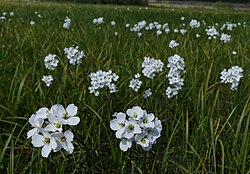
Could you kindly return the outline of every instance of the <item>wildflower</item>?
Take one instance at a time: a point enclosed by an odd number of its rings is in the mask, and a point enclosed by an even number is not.
[[[76,116],[78,108],[78,107],[73,104],[68,105],[66,109],[61,105],[57,104],[51,107],[52,112],[55,114],[55,115],[60,123],[64,125],[76,125],[80,122],[80,118]]]
[[[14,16],[14,12],[10,12],[9,14],[12,18]]]
[[[232,55],[236,55],[238,53],[236,51],[232,51]]]
[[[115,21],[111,21],[111,24],[110,22],[111,26],[115,26],[116,25]]]
[[[144,76],[149,78],[153,79],[153,78],[157,72],[161,72],[164,65],[164,63],[160,60],[159,60],[152,58],[148,57],[144,57],[144,60],[141,65],[143,69],[142,72]]]
[[[74,47],[73,45],[72,47],[66,48],[64,48],[64,52],[69,60],[69,63],[73,65],[78,64],[80,64],[82,59],[82,58],[86,56],[84,52],[83,51],[79,51],[78,48],[78,46]]]
[[[68,29],[70,28],[71,24],[71,19],[70,18],[66,16],[66,17],[64,21],[63,28]]]
[[[47,158],[49,154],[51,151],[56,149],[58,145],[55,139],[52,135],[53,134],[51,134],[47,132],[42,132],[43,135],[34,135],[32,138],[31,144],[32,143],[34,147],[42,147],[42,149],[41,153],[43,157]]]
[[[75,125],[80,122],[80,118],[75,116],[77,111],[77,107],[73,104],[70,104],[65,110],[62,105],[56,104],[58,105],[54,105],[49,109],[45,107],[40,108],[36,113],[31,115],[29,119],[29,123],[34,127],[27,133],[27,137],[32,139],[31,143],[32,143],[34,147],[43,147],[41,152],[42,156],[47,158],[51,151],[56,152],[63,148],[70,154],[72,153],[74,148],[72,142],[74,137],[73,133],[67,130],[63,134],[63,125],[67,124],[70,125]]]
[[[42,77],[42,80],[46,85],[48,87],[52,84],[53,80],[53,79],[52,75],[47,75],[46,77],[46,75]]]
[[[35,25],[35,21],[30,21],[30,25]]]
[[[171,48],[174,48],[178,46],[179,46],[179,42],[178,44],[175,40],[171,40],[169,44],[170,49]]]
[[[132,143],[134,142],[142,146],[143,150],[149,151],[152,147],[152,144],[156,144],[156,139],[160,137],[161,129],[162,131],[162,126],[160,120],[159,121],[157,117],[155,117],[153,113],[147,113],[147,111],[146,110],[142,110],[140,106],[135,106],[131,109],[126,110],[126,114],[121,112],[114,114],[116,118],[110,121],[110,128],[115,131],[117,131],[116,133],[116,137],[122,140],[121,141],[119,145],[119,146],[122,151],[126,151],[130,148],[132,147]],[[128,118],[125,117],[128,116]]]
[[[151,89],[150,88],[148,89],[144,92],[143,96],[145,99],[152,95]]]
[[[56,55],[49,54],[49,55],[45,57],[44,61],[45,65],[46,68],[50,70],[54,70],[56,66],[57,68],[59,61],[56,57]]]
[[[103,22],[104,24],[104,18],[102,17],[97,18],[93,19],[93,24],[98,25],[102,24]]]
[[[211,38],[216,39],[217,36],[219,36],[219,32],[218,32],[213,25],[212,27],[210,26],[205,30],[208,36],[208,39],[213,39]]]
[[[138,91],[140,88],[142,84],[142,81],[138,78],[140,78],[140,74],[138,73],[134,75],[134,79],[133,77],[132,80],[130,82],[129,86],[133,91],[138,92]]]
[[[231,83],[231,90],[237,90],[237,88],[239,84],[240,80],[243,76],[243,69],[241,67],[237,66],[234,66],[229,69],[228,70],[224,69],[223,70],[220,74],[221,74],[220,80],[221,78],[221,83]]]
[[[226,34],[222,33],[220,39],[222,41],[225,43],[230,41],[231,35]]]
[[[191,28],[199,28],[200,26],[200,22],[196,21],[198,20],[192,19],[189,24]]]
[[[179,90],[181,89],[184,84],[183,82],[184,82],[183,78],[181,76],[184,72],[185,74],[185,66],[184,59],[178,55],[175,54],[174,56],[171,56],[168,58],[168,62],[167,66],[169,69],[169,71],[167,75],[166,76],[168,79],[170,87],[169,85],[166,90],[166,95],[168,98],[172,98],[173,96],[177,95]]]
[[[117,92],[117,88],[113,81],[117,81],[119,77],[119,76],[114,73],[110,70],[107,72],[100,70],[95,73],[90,73],[89,77],[91,78],[91,86],[89,86],[89,89],[90,93],[94,93],[95,96],[98,96],[100,94],[99,89],[106,87],[108,87],[111,94]]]

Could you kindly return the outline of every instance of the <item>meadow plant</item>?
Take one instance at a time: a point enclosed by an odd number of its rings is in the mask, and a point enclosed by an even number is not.
[[[68,125],[73,126],[77,125],[80,121],[80,118],[76,116],[78,107],[73,104],[68,105],[66,109],[60,104],[56,104],[49,109],[45,107],[40,108],[36,113],[31,115],[29,122],[33,128],[27,133],[27,138],[32,138],[31,142],[34,147],[42,147],[41,153],[42,157],[47,158],[51,151],[56,152],[60,151],[63,147],[69,154],[73,153],[74,147],[72,143],[74,135],[69,129],[64,132],[64,126]]]
[[[114,131],[116,131],[116,138],[121,139],[119,146],[122,151],[126,151],[130,148],[132,147],[132,143],[134,142],[142,147],[143,150],[148,151],[151,149],[153,144],[156,144],[156,140],[160,137],[161,133],[162,127],[161,121],[156,117],[155,117],[153,113],[147,113],[147,111],[138,106],[134,106],[133,108],[126,110],[126,114],[122,112],[116,113],[114,115],[115,118],[110,121],[110,128]]]
[[[114,73],[110,70],[106,72],[101,70],[99,70],[95,73],[90,73],[89,77],[91,78],[91,84],[88,89],[89,89],[90,93],[94,93],[95,96],[98,96],[100,93],[99,89],[106,87],[108,87],[110,93],[114,93],[118,91],[116,85],[112,82],[118,80],[119,76]]]
[[[69,63],[73,65],[78,64],[80,64],[82,60],[83,57],[85,57],[85,53],[83,51],[79,51],[78,48],[78,46],[71,46],[73,47],[65,48],[64,47],[64,52],[67,58],[68,60],[69,58]]]
[[[221,74],[220,80],[221,78],[221,83],[231,83],[231,90],[237,90],[237,88],[239,84],[240,80],[243,76],[243,69],[241,67],[237,66],[234,66],[229,69],[228,70],[224,69],[223,70],[220,74]]]

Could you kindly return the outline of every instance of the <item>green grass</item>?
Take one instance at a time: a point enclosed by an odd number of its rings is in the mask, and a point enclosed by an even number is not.
[[[0,2],[0,13],[4,11],[14,11],[15,15],[10,22],[0,22],[0,121],[0,173],[158,173],[237,173],[241,174],[250,173],[250,130],[249,126],[250,116],[250,59],[249,38],[250,32],[248,20],[250,16],[248,11],[183,9],[154,8],[132,7],[118,6],[42,3],[20,3]],[[70,128],[75,134],[74,145],[75,149],[73,154],[69,155],[64,151],[50,154],[49,158],[41,158],[40,148],[34,148],[25,135],[31,128],[28,122],[28,118],[41,107],[49,107],[57,103],[65,105],[72,103],[79,107],[78,116],[82,119],[78,126]],[[115,134],[108,126],[114,112],[124,112],[136,104],[153,113],[162,121],[163,127],[161,136],[150,152],[143,152],[140,146],[133,144],[132,148],[125,153],[119,149],[119,140],[115,139]],[[167,67],[152,80],[142,77],[143,81],[142,88],[139,93],[132,92],[128,86],[131,79],[134,74],[141,71],[141,63],[145,55],[160,59],[167,65],[167,58],[174,54],[178,54],[184,58],[186,64],[185,85],[176,98],[169,99],[165,96]],[[202,26],[197,30],[187,27],[188,31],[184,36],[171,32],[167,35],[156,36],[154,32],[145,32],[141,38],[124,27],[126,23],[134,24],[142,20],[149,22],[157,21],[161,23],[168,22],[171,30],[183,23],[180,19],[184,15],[186,25],[193,18],[200,21],[205,20],[208,25],[214,25],[217,21],[220,26],[227,21],[232,22],[247,22],[247,28],[240,27],[224,32],[232,35],[231,43],[223,43],[218,39],[208,41],[205,31],[206,26]],[[110,69],[120,77],[117,83],[119,93],[111,94],[104,91],[99,97],[95,97],[87,91],[90,84],[89,74],[100,69],[105,70]],[[244,74],[237,91],[230,91],[230,85],[220,84],[220,72],[235,65],[241,66],[244,70]],[[63,49],[77,44],[87,55],[81,64],[74,66],[69,64],[64,54]],[[60,60],[60,64],[53,72],[45,69],[43,59],[50,53],[57,55]],[[54,81],[51,87],[47,88],[41,79],[44,74],[52,74]],[[93,18],[104,16],[105,24],[100,28],[92,24]],[[69,31],[62,28],[63,23],[66,16],[71,17],[72,25]],[[145,100],[142,96],[143,90],[150,87],[153,93],[151,97]],[[170,49],[167,44],[173,39],[177,40],[181,45],[174,49]],[[35,15],[35,10],[45,17],[40,19]],[[117,21],[115,28],[109,25],[112,20]],[[238,51],[236,57],[231,54],[232,50]],[[29,25],[30,20],[37,22],[34,26]],[[196,33],[202,36],[198,39],[194,38]],[[120,35],[113,35],[116,30]]]

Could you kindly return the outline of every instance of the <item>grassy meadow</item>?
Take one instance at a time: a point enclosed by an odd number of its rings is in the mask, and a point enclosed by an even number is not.
[[[4,20],[0,21],[0,158],[0,173],[18,173],[22,174],[47,173],[150,173],[198,173],[243,174],[250,173],[250,41],[250,11],[189,9],[180,9],[126,6],[69,4],[22,2],[0,2],[0,14],[13,11],[15,15]],[[42,158],[41,153],[41,148],[32,147],[31,139],[27,139],[27,132],[32,128],[27,119],[41,107],[49,107],[58,103],[66,106],[73,103],[78,107],[78,115],[82,121],[75,127],[66,127],[74,133],[74,153],[70,154],[63,150],[56,153],[51,153],[48,158]],[[161,120],[162,128],[161,135],[150,151],[146,152],[138,145],[134,143],[127,152],[120,151],[119,141],[115,136],[115,132],[110,129],[110,121],[114,112],[124,112],[134,106],[138,106],[152,113]],[[168,57],[177,54],[184,58],[185,64],[184,86],[175,97],[169,99],[164,93],[168,85],[167,72]],[[106,71],[111,70],[120,76],[116,83],[119,92],[110,94],[108,90],[101,90],[99,97],[89,93],[90,80],[89,73],[101,70]],[[238,87],[235,91],[230,90],[230,84],[224,84],[220,82],[220,71],[236,65],[241,66],[244,71]],[[170,32],[156,36],[156,30],[142,31],[142,36],[138,37],[137,33],[130,31],[130,27],[142,20],[149,22],[168,23]],[[141,74],[142,69],[141,64],[145,55],[161,60],[164,64],[163,71],[159,73],[152,79],[148,79]],[[75,45],[85,52],[86,56],[79,65],[70,65],[63,51],[63,49]],[[214,26],[221,33],[231,34],[231,40],[226,44],[218,38],[209,40],[205,30],[209,26]],[[49,54],[55,54],[60,62],[57,68],[53,71],[46,69],[44,65],[44,58]],[[128,86],[135,73],[140,73],[143,84],[138,92],[132,91]],[[41,78],[48,73],[52,75],[54,80],[51,86],[47,87]],[[238,24],[232,31],[220,30],[221,26],[227,22]],[[188,25],[192,18],[201,22],[201,27],[193,29]],[[71,25],[69,30],[63,28],[64,19],[67,15],[71,20]],[[93,18],[104,17],[104,23],[97,26],[93,22]],[[143,99],[143,92],[150,87],[153,95]],[[175,48],[169,48],[170,40],[176,40],[180,45]],[[172,31],[183,28],[188,30],[184,35]],[[112,20],[117,24],[113,26],[109,25]],[[232,51],[237,51],[236,55],[232,55]],[[130,24],[129,29],[124,26]],[[195,34],[201,35],[198,39]],[[32,20],[35,24],[31,25]]]

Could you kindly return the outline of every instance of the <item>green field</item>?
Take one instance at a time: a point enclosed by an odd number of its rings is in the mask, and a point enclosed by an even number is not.
[[[31,173],[142,173],[196,173],[243,174],[250,173],[250,38],[250,11],[225,10],[181,9],[128,6],[68,4],[15,2],[0,2],[0,18],[3,12],[7,12],[6,19],[0,21],[0,164],[0,173]],[[55,153],[51,152],[48,158],[42,158],[41,153],[41,148],[33,147],[31,139],[27,139],[27,132],[32,129],[29,120],[30,116],[43,106],[49,108],[56,103],[67,106],[73,102],[78,108],[77,116],[82,120],[75,126],[66,126],[67,130],[71,130],[74,134],[74,152],[70,155],[64,150]],[[150,151],[143,151],[139,144],[133,143],[132,147],[125,153],[119,147],[120,140],[116,138],[115,132],[110,129],[110,121],[114,112],[124,112],[134,106],[139,106],[158,117],[162,124],[161,135]],[[166,96],[165,91],[169,84],[166,75],[169,71],[168,65],[168,57],[179,54],[185,61],[184,85],[177,95],[172,98]],[[111,94],[107,89],[102,89],[99,96],[90,93],[89,88],[91,81],[89,74],[100,70],[106,71],[111,70],[120,77],[115,84],[119,91]],[[243,76],[236,91],[232,91],[229,84],[221,83],[220,74],[223,69],[228,69],[237,65],[243,69]],[[141,64],[146,56],[161,60],[164,64],[163,71],[157,73],[153,79],[143,76]],[[142,36],[138,37],[137,33],[129,30],[137,23],[144,20],[148,23],[156,21],[161,24],[168,23],[170,31],[157,36],[156,29],[150,30],[141,29]],[[64,54],[64,47],[78,46],[86,55],[80,64],[71,65]],[[225,33],[231,35],[230,41],[226,43],[220,40],[220,36],[209,40],[205,30],[210,26],[214,26],[220,34]],[[60,64],[53,71],[45,68],[44,59],[48,54],[56,54]],[[141,74],[142,85],[138,92],[132,91],[129,87],[130,81],[137,72]],[[43,75],[53,75],[53,83],[48,88],[42,80]],[[219,29],[227,22],[236,24],[232,31]],[[62,28],[66,15],[72,20],[69,30]],[[188,25],[192,18],[200,22],[200,27],[192,28]],[[104,17],[104,23],[99,25],[93,24],[93,18]],[[142,94],[149,87],[153,95],[145,99]],[[169,48],[170,40],[176,40],[180,45],[175,48]],[[175,33],[174,29],[187,29],[185,34]],[[12,11],[16,14],[11,17],[8,13]],[[116,24],[111,26],[113,19]],[[129,29],[124,26],[130,24]],[[196,34],[201,35],[197,39]],[[32,20],[35,24],[31,25]],[[234,50],[237,54],[233,55]]]

